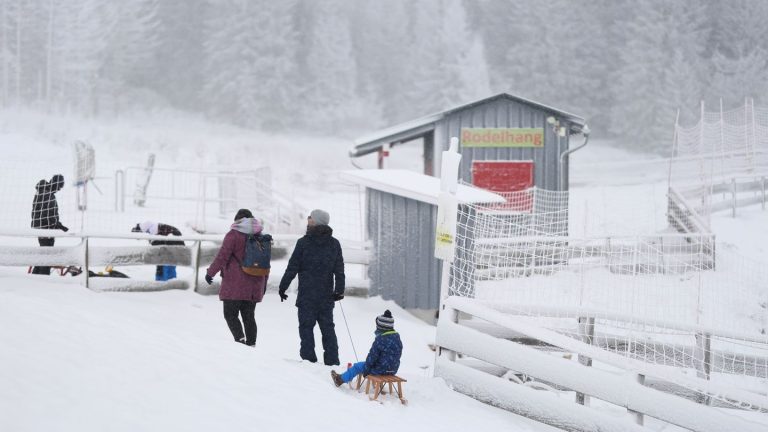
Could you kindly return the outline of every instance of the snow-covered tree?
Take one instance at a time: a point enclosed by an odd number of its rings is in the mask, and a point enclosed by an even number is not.
[[[676,112],[677,108],[696,105],[701,95],[696,89],[693,94],[685,95],[679,90],[686,87],[692,88],[690,80],[698,80],[697,61],[707,39],[702,33],[703,14],[697,4],[689,2],[666,2],[662,0],[643,0],[638,2],[637,14],[626,22],[627,45],[621,54],[622,66],[616,71],[615,104],[612,113],[612,129],[625,145],[662,151],[669,149]],[[675,94],[683,100],[671,99]]]
[[[151,64],[153,68],[153,79],[147,81],[157,92],[165,95],[170,102],[178,108],[194,110],[199,109],[204,66],[204,19],[209,11],[207,0],[163,0],[158,5],[157,47]]]
[[[311,30],[311,40],[306,60],[306,83],[302,99],[305,105],[304,117],[310,126],[324,129],[328,132],[338,131],[342,126],[343,121],[356,114],[353,110],[357,101],[356,89],[357,77],[356,65],[352,56],[352,43],[349,22],[342,13],[343,9],[341,2],[336,0],[315,3],[312,8],[313,24]]]
[[[287,1],[276,2],[268,1],[223,1],[213,0],[211,4],[211,17],[206,24],[206,65],[204,95],[208,102],[210,111],[244,125],[253,127],[276,128],[284,126],[281,122],[292,120],[286,117],[295,98],[292,89],[294,75],[296,42],[292,13],[295,3]]]
[[[710,40],[711,52],[709,75],[710,79],[710,89],[708,93],[710,99],[722,98],[727,105],[741,103],[745,97],[754,97],[758,104],[768,102],[764,95],[768,87],[768,73],[766,73],[768,46],[768,26],[764,25],[768,17],[768,3],[758,1],[737,0],[726,3],[711,4],[713,35]]]

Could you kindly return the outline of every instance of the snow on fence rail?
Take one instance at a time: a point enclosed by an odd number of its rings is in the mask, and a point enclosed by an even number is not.
[[[648,377],[675,382],[696,380],[677,370],[646,365],[600,349],[580,341],[534,325],[527,321],[502,313],[471,299],[450,297],[445,303],[437,334],[438,355],[435,374],[444,378],[459,391],[493,404],[557,427],[572,431],[617,430],[635,430],[635,426],[559,399],[543,397],[531,389],[485,374],[458,361],[456,354],[462,354],[519,373],[624,407],[631,413],[646,415],[695,431],[710,432],[727,430],[760,431],[765,427],[719,410],[715,410],[688,400],[647,387],[642,384]],[[568,352],[588,356],[591,360],[632,372],[635,376],[632,381],[616,373],[588,367],[564,357],[559,353],[545,353],[532,346],[497,338],[463,325],[459,320],[459,312],[493,323]],[[726,398],[744,401],[757,408],[768,408],[768,401],[764,396],[703,381],[706,390]]]
[[[526,211],[513,212],[493,205],[459,206],[454,258],[445,281],[449,294],[489,304],[509,315],[524,319],[550,339],[544,341],[552,345],[552,337],[570,341],[568,346],[588,364],[587,354],[591,353],[614,366],[640,374],[670,370],[663,380],[669,391],[688,395],[697,401],[766,411],[768,402],[764,394],[768,378],[768,296],[764,282],[768,277],[765,266],[717,246],[714,235],[696,233],[598,237],[565,236],[563,228],[569,212],[567,200],[556,201],[565,205],[543,206],[535,203],[538,191],[534,191]],[[517,338],[535,337],[525,333]]]
[[[205,293],[218,292],[219,283],[215,281],[212,287],[203,286],[199,279],[200,268],[211,263],[218,251],[224,235],[187,235],[170,237],[174,241],[193,242],[189,246],[149,246],[95,245],[93,240],[155,240],[168,241],[169,237],[137,233],[122,233],[118,234],[105,232],[69,233],[53,230],[30,230],[0,230],[0,238],[48,237],[78,239],[80,243],[74,246],[43,247],[8,245],[0,246],[0,266],[18,267],[35,266],[77,266],[82,268],[83,272],[81,277],[85,286],[98,291],[150,291],[172,289],[186,289],[193,288],[196,292]],[[192,267],[194,275],[191,282],[181,279],[162,282],[114,278],[96,278],[88,276],[88,270],[107,265],[132,266],[137,265],[170,265]],[[366,242],[340,240],[344,253],[345,263],[367,266],[370,261],[370,243]],[[291,234],[276,234],[272,236],[276,241],[293,244],[300,236]],[[367,281],[350,278],[347,284],[353,289],[367,289]]]

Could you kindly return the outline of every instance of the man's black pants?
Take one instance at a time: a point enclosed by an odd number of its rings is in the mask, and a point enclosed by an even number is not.
[[[324,351],[324,363],[327,365],[339,365],[338,347],[337,338],[335,334],[333,318],[333,303],[329,306],[319,307],[298,307],[299,333],[301,339],[300,352],[301,358],[312,362],[318,361],[315,352],[314,330],[315,322],[319,325],[322,336],[322,343]]]

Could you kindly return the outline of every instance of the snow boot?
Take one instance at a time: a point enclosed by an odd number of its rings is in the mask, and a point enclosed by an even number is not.
[[[331,373],[332,379],[337,388],[344,384],[342,378],[339,374],[332,370]]]

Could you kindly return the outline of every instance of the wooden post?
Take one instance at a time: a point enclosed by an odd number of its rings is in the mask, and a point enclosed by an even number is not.
[[[388,144],[378,149],[377,156],[377,168],[379,169],[383,169],[385,164],[385,158],[389,155],[389,151],[390,145]]]
[[[697,333],[695,335],[694,361],[697,372],[697,377],[710,380],[711,368],[712,363],[711,356],[711,334]],[[711,405],[711,397],[706,395],[702,395],[699,402],[707,405]]]
[[[635,423],[641,426],[645,425],[644,424],[644,415],[640,412],[635,411],[627,408],[628,413],[632,414],[634,418]],[[636,382],[641,385],[645,385],[645,375],[641,374],[637,374],[635,378]]]
[[[434,132],[430,132],[423,136],[423,153],[424,173],[425,175],[434,176]]]
[[[595,324],[595,317],[578,317],[578,330],[583,342],[592,346],[594,340]],[[589,396],[585,394],[576,392],[576,403],[588,406],[589,404]],[[592,358],[579,354],[578,359],[579,363],[590,368],[592,365]]]
[[[440,312],[440,319],[447,319],[454,323],[458,323],[459,319],[459,313],[456,309],[449,307],[445,306],[444,302],[441,302],[443,308]],[[436,350],[436,356],[435,360],[437,360],[437,357],[444,356],[451,361],[455,361],[457,357],[457,352],[438,346]]]

